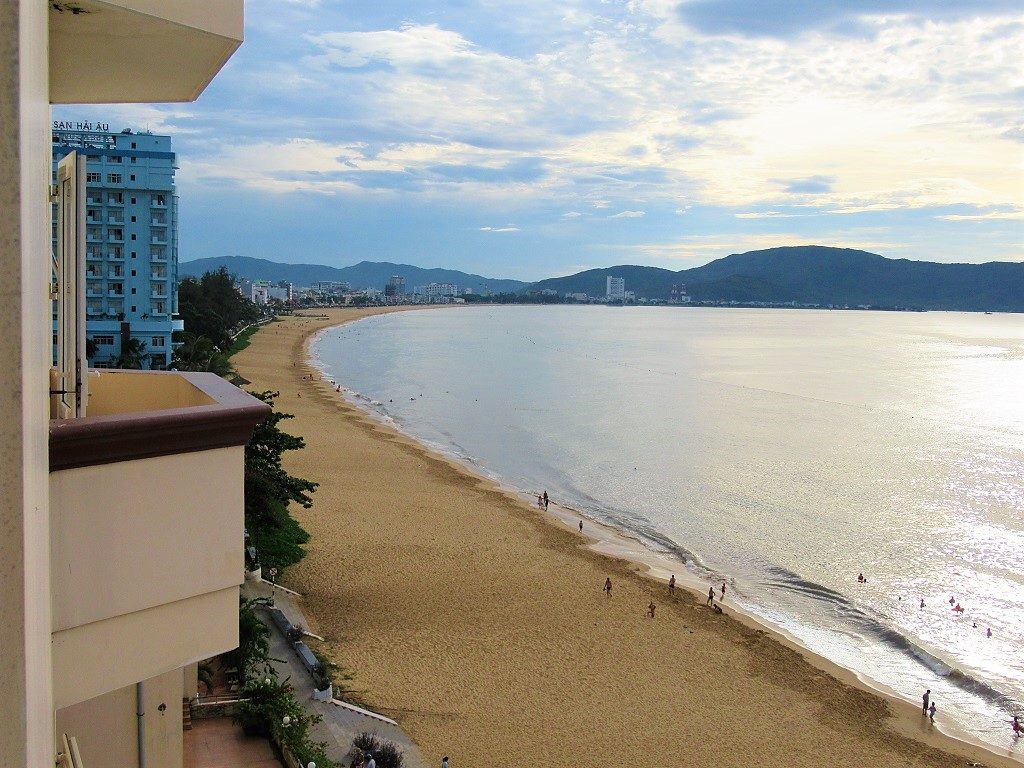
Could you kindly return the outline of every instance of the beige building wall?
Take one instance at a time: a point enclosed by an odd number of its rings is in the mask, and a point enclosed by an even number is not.
[[[50,693],[48,520],[47,399],[50,338],[50,309],[46,299],[50,265],[50,227],[47,183],[50,176],[48,52],[48,3],[31,0],[10,0],[0,3],[0,275],[0,422],[0,617],[0,766],[52,765],[52,711]]]
[[[62,733],[76,737],[84,764],[89,768],[131,768],[138,766],[136,688],[134,684],[58,711],[56,718],[56,746],[60,749]],[[144,726],[147,768],[181,768],[183,763],[182,698],[183,671],[178,669],[144,681]]]
[[[50,475],[53,624],[54,632],[241,585],[244,575],[242,543],[244,526],[244,446],[240,446],[55,471]],[[189,479],[204,478],[201,490]]]

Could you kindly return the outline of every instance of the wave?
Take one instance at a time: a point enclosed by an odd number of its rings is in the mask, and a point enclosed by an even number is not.
[[[793,592],[829,604],[856,630],[864,636],[878,641],[901,652],[906,656],[962,690],[983,699],[1010,714],[1015,711],[1014,700],[990,684],[940,658],[880,618],[873,616],[857,606],[850,598],[833,589],[806,579],[787,569],[774,565],[766,566],[766,572],[772,577],[766,582],[771,586]]]

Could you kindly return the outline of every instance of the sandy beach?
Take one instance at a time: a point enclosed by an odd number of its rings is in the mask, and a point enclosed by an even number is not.
[[[704,597],[680,588],[670,597],[666,586],[642,575],[640,566],[586,550],[588,538],[365,415],[349,403],[307,363],[307,341],[316,331],[382,310],[331,310],[325,316],[289,318],[261,330],[233,360],[251,390],[279,390],[278,409],[296,415],[281,427],[306,439],[307,448],[285,458],[289,471],[320,483],[312,509],[294,512],[312,536],[306,559],[288,571],[284,583],[304,594],[304,608],[337,664],[354,673],[365,703],[400,722],[432,763],[449,754],[452,768],[475,766],[843,766],[873,768],[916,766],[1020,766],[1019,762],[943,735],[912,705],[868,691],[845,671],[802,653],[779,637],[733,615],[726,600],[724,615],[710,611]],[[601,593],[606,576],[614,583],[611,597]],[[644,614],[651,600],[658,606],[654,620]]]

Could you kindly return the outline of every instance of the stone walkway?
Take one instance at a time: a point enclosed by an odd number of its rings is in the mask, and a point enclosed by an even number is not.
[[[184,731],[184,768],[282,768],[282,764],[278,759],[269,741],[263,738],[245,736],[240,727],[233,724],[229,717],[205,720],[193,720],[191,730]]]
[[[260,611],[261,618],[271,629],[270,657],[281,660],[285,663],[274,662],[273,665],[281,679],[289,677],[297,700],[324,718],[310,731],[315,740],[328,742],[328,755],[341,765],[348,766],[351,760],[352,739],[361,732],[372,732],[395,743],[405,752],[404,768],[428,768],[426,763],[415,746],[401,728],[351,711],[329,702],[313,701],[313,680],[298,659],[290,644],[270,619],[265,611]],[[275,598],[275,606],[283,611],[293,625],[310,626],[295,598],[278,588]],[[247,581],[242,589],[245,598],[270,597],[271,589],[269,584]]]

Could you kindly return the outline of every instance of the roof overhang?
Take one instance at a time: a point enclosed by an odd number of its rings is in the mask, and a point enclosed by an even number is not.
[[[196,99],[243,41],[243,0],[61,0],[50,2],[49,21],[50,103],[186,102]]]

